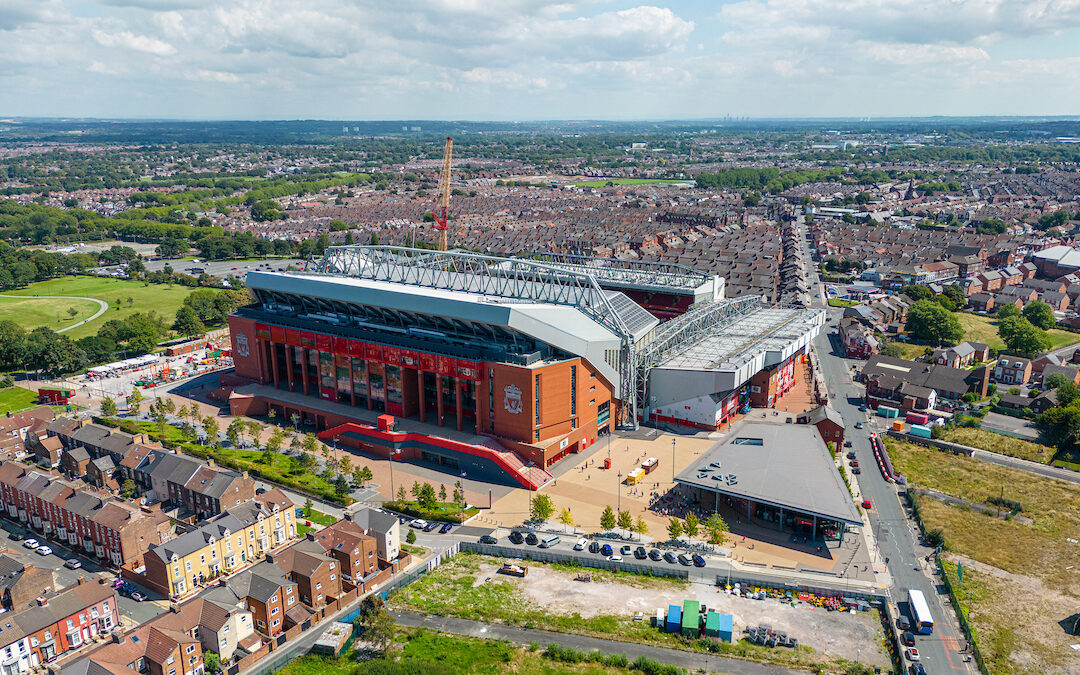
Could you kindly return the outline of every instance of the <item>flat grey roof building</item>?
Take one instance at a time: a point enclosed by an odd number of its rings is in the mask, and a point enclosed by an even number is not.
[[[705,452],[676,477],[676,483],[691,487],[851,525],[862,525],[861,517],[817,429],[812,425],[780,424],[745,421],[733,428],[726,438]]]

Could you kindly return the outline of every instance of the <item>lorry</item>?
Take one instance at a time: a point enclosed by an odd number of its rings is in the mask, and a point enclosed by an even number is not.
[[[640,482],[645,475],[644,471],[640,468],[636,468],[628,473],[624,482],[628,485],[634,485]]]

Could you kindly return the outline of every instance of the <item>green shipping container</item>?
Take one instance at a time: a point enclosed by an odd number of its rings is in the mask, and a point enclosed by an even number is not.
[[[698,637],[700,630],[700,602],[693,600],[686,600],[683,605],[682,614],[681,633],[683,636]]]
[[[711,610],[706,613],[705,628],[705,635],[711,637],[719,637],[720,622],[718,613]]]

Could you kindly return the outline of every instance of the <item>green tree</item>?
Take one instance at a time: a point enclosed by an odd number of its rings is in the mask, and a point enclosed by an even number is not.
[[[26,331],[15,320],[2,320],[0,324],[0,371],[7,371],[21,369],[28,365],[31,358]],[[0,263],[0,268],[4,267]]]
[[[648,533],[649,529],[648,525],[643,516],[639,515],[637,519],[634,527],[634,531],[640,535],[644,535]]]
[[[1008,351],[1030,358],[1049,349],[1051,343],[1045,331],[1033,325],[1025,318],[1017,316],[1004,319],[999,322],[998,333],[1005,344]]]
[[[1023,316],[1033,325],[1041,329],[1046,330],[1053,328],[1056,324],[1056,320],[1054,316],[1053,311],[1049,305],[1040,301],[1035,301],[1026,305],[1022,311]]]
[[[908,311],[905,327],[908,333],[915,339],[934,344],[955,344],[963,339],[964,331],[955,315],[951,313],[939,304],[929,300],[919,300],[912,305]]]
[[[317,453],[319,442],[317,438],[314,434],[309,432],[304,436],[303,444],[304,450],[313,455]]]
[[[967,297],[963,289],[958,284],[953,284],[943,288],[943,294],[951,300],[956,307],[963,307],[967,302]]]
[[[704,524],[704,528],[708,536],[709,543],[719,545],[724,542],[726,535],[729,531],[729,527],[725,520],[717,513],[712,513],[706,520]]]
[[[415,529],[409,528],[406,537],[406,542],[409,544],[414,544],[416,541]]]
[[[617,521],[614,510],[610,506],[606,506],[601,516],[600,522],[602,530],[607,531],[614,529]]]
[[[239,418],[233,418],[226,430],[226,435],[230,443],[233,447],[237,447],[239,445],[243,432],[246,427],[245,422]]]
[[[101,414],[106,417],[111,417],[116,415],[118,411],[116,404],[110,397],[105,397],[101,403]]]
[[[179,308],[176,313],[172,329],[182,336],[198,335],[205,332],[205,326],[190,306],[184,305]]]
[[[219,655],[212,651],[203,651],[203,663],[207,671],[211,673],[216,673],[221,671],[221,664]]]
[[[633,526],[633,517],[629,511],[619,511],[617,515],[617,523],[619,528],[630,531]]]
[[[555,507],[550,495],[544,494],[538,494],[532,499],[530,507],[530,516],[533,521],[548,521],[554,513]]]
[[[901,293],[907,296],[914,301],[928,300],[933,297],[933,292],[928,287],[919,285],[909,285],[901,288]]]
[[[879,353],[884,356],[887,356],[895,358],[902,358],[904,353],[903,350],[899,344],[892,340],[887,340],[882,343],[879,349]]]
[[[433,510],[437,507],[436,500],[436,493],[434,487],[429,483],[425,482],[422,486],[419,493],[418,502],[421,507],[428,510]]]
[[[952,301],[949,297],[943,294],[936,295],[931,299],[939,304],[948,311],[952,312],[956,310],[956,303]]]
[[[445,484],[440,484],[439,493],[439,502],[447,502],[447,494]]]
[[[700,523],[699,518],[692,512],[688,514],[684,520],[683,529],[689,538],[693,538],[697,536]]]
[[[125,479],[121,486],[121,496],[127,499],[131,498],[138,492],[138,488],[135,482],[130,479]]]
[[[350,490],[348,482],[344,476],[340,474],[338,474],[334,482],[334,488],[335,492],[339,497],[343,497],[348,494]]]
[[[558,521],[562,524],[568,526],[572,526],[574,523],[574,519],[569,509],[567,508],[563,508],[560,513],[558,517]]]
[[[999,307],[996,311],[996,315],[999,320],[1001,320],[1012,317],[1020,316],[1021,313],[1019,308],[1014,304],[1006,304]]]
[[[399,502],[403,502],[407,501],[407,495],[404,486],[399,486],[396,497]]]
[[[681,535],[683,531],[682,525],[678,518],[673,517],[670,518],[667,530],[669,537],[672,540],[678,539]]]

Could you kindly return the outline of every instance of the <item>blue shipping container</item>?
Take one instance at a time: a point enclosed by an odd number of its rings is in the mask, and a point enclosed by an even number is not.
[[[729,643],[733,641],[733,615],[729,614],[720,614],[719,621],[719,637],[720,639]]]
[[[679,633],[681,626],[681,607],[678,605],[670,605],[668,609],[665,628],[667,633]]]
[[[930,428],[924,425],[911,425],[908,433],[911,435],[924,438],[931,438],[932,436]]]

